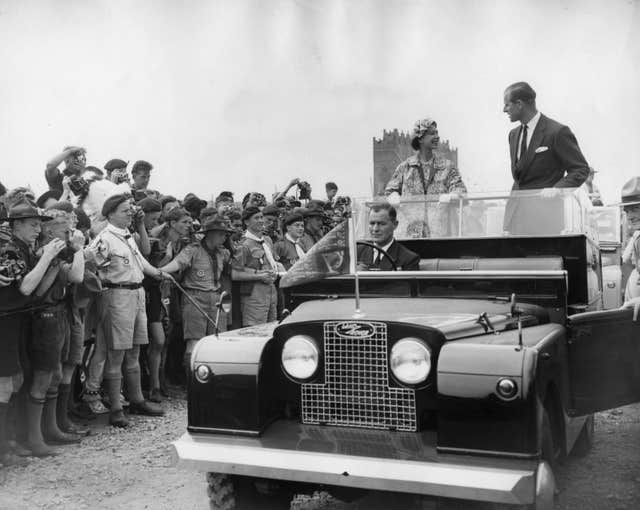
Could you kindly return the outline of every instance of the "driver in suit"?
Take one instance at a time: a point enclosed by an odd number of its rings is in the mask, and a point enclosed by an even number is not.
[[[382,270],[386,271],[394,269],[394,263],[398,270],[419,270],[420,256],[406,248],[394,239],[394,232],[398,225],[396,208],[387,203],[379,203],[372,206],[369,213],[369,232],[374,245],[380,248],[380,250],[368,245],[358,245],[358,270]]]

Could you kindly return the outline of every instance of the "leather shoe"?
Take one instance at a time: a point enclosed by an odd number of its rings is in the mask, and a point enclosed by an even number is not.
[[[91,431],[89,428],[82,427],[75,424],[69,421],[68,426],[65,427],[60,425],[60,429],[64,432],[68,434],[73,434],[84,437],[89,435]]]
[[[111,411],[109,417],[109,421],[110,425],[121,428],[126,428],[129,424],[129,422],[121,409],[116,411]]]
[[[80,442],[82,438],[74,434],[71,434],[60,431],[53,434],[43,434],[44,439],[48,443],[60,445],[69,444],[75,444]]]
[[[151,402],[157,403],[161,403],[163,400],[163,396],[160,389],[158,388],[154,388],[154,389],[150,391],[148,399]]]
[[[146,400],[137,403],[135,402],[131,402],[129,408],[129,414],[137,414],[151,416],[164,416],[164,410],[158,405],[153,403]]]

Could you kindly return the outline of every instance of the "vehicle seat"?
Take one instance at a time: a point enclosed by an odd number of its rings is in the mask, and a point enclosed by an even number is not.
[[[505,270],[531,270],[535,271],[560,270],[564,270],[563,257],[520,257],[498,258],[475,258],[425,258],[420,260],[419,265],[419,270],[426,271],[464,271],[477,270],[482,271]]]

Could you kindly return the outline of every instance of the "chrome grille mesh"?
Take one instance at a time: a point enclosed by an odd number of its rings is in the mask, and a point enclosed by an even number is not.
[[[378,429],[392,429],[404,431],[416,431],[415,392],[410,389],[389,387],[388,372],[387,327],[385,323],[373,322],[361,323],[373,327],[373,335],[365,338],[338,335],[336,328],[340,322],[331,322],[324,323],[324,352],[325,384],[305,384],[301,385],[302,399],[302,422],[308,424],[321,424]]]

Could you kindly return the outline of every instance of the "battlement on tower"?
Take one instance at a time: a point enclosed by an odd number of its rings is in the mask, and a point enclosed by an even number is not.
[[[411,146],[411,134],[394,129],[392,130],[383,130],[383,134],[381,138],[373,137],[374,191],[375,195],[383,195],[385,187],[396,167],[415,152]],[[451,146],[449,140],[441,140],[439,147],[439,151],[443,153],[444,157],[452,161],[457,167],[458,161],[458,148]]]

